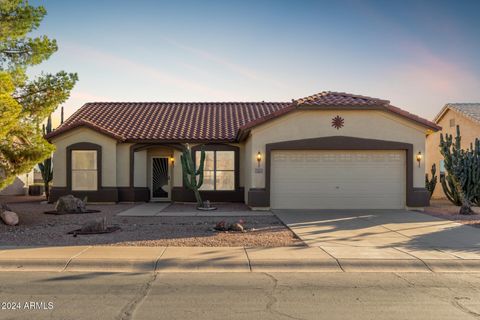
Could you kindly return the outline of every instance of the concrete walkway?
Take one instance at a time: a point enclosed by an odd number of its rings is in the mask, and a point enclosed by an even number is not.
[[[224,247],[129,247],[107,246],[73,246],[70,247],[0,248],[0,271],[49,271],[62,272],[66,271],[87,272],[480,272],[480,254],[472,252],[462,257],[459,254],[429,251],[404,252],[394,248],[382,251],[369,247],[357,248],[358,254],[347,247],[286,247],[264,248]]]
[[[394,268],[402,266],[421,269],[426,267],[434,271],[444,271],[450,269],[467,270],[480,263],[480,230],[454,222],[433,217],[422,213],[400,210],[319,210],[315,211],[297,210],[282,210],[274,212],[293,232],[309,246],[319,248],[335,258],[345,270],[351,270],[358,271],[374,269]],[[366,265],[362,267],[362,260]],[[374,267],[372,261],[376,263]]]
[[[136,206],[125,211],[121,212],[117,214],[118,216],[141,217],[152,217],[156,216],[161,217],[161,216],[168,217],[199,217],[203,216],[218,217],[233,217],[240,216],[244,217],[249,216],[259,216],[274,215],[269,211],[223,211],[219,210],[209,211],[202,211],[198,210],[188,211],[165,211],[171,204],[170,202],[166,203],[156,203],[147,203],[136,205]]]
[[[127,210],[119,213],[118,216],[144,217],[158,216],[161,212],[171,204],[170,202],[162,202],[154,203],[156,202],[152,202],[150,203],[146,203],[134,206],[134,207]]]

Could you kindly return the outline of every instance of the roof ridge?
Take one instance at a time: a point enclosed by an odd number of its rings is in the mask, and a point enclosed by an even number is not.
[[[93,105],[93,104],[97,105],[102,104],[102,105],[109,104],[290,104],[292,101],[244,101],[240,102],[230,101],[225,101],[211,102],[207,101],[203,102],[185,102],[187,101],[182,102],[152,101],[141,101],[129,102],[123,101],[111,102],[102,101],[98,102],[87,102],[83,105]]]

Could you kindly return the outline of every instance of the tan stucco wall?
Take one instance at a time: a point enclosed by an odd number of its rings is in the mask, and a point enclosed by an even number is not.
[[[52,143],[56,146],[56,150],[53,155],[53,165],[54,173],[52,182],[54,187],[66,187],[66,148],[70,145],[77,143],[86,142],[98,144],[102,147],[102,187],[113,187],[117,186],[117,176],[116,172],[117,152],[116,148],[117,144],[116,140],[87,128],[79,128],[52,139]]]
[[[143,151],[138,151],[134,153],[134,187],[148,187],[147,174],[147,162],[148,164],[147,158],[148,160],[147,150],[141,150]]]
[[[117,168],[116,172],[117,176],[117,187],[129,187],[130,183],[130,148],[132,144],[128,143],[121,143],[117,145]]]
[[[442,131],[441,131],[428,135],[426,144],[427,148],[426,167],[426,172],[431,176],[430,170],[434,162],[436,164],[437,170],[438,181],[434,192],[432,198],[436,199],[445,198],[442,187],[439,180],[440,160],[444,158],[440,153],[439,149],[440,137],[440,133],[447,134],[452,134],[456,137],[456,125],[459,125],[462,139],[462,148],[469,148],[471,143],[475,141],[475,138],[480,137],[480,124],[477,123],[452,110],[447,110],[443,117],[442,117],[438,123],[442,127]],[[455,119],[455,127],[450,127],[450,119]]]
[[[246,189],[253,188],[265,188],[265,163],[263,159],[261,165],[263,173],[254,173],[257,166],[256,155],[259,150],[265,158],[265,145],[269,143],[329,136],[348,136],[362,138],[412,143],[414,156],[418,151],[425,155],[425,142],[426,128],[389,113],[381,111],[359,111],[355,110],[343,111],[334,111],[300,110],[266,123],[253,129],[249,138],[246,142],[246,176],[245,181],[247,181]],[[415,158],[406,160],[414,162],[414,187],[424,187],[425,160],[419,168]],[[332,119],[338,115],[346,120],[344,127],[338,130],[331,126]]]
[[[255,155],[253,155],[252,146],[252,139],[250,135],[245,142],[244,145],[244,169],[242,173],[243,176],[245,189],[244,188],[245,197],[244,195],[245,201],[245,203],[248,203],[248,192],[249,190],[252,186],[252,176],[253,166],[252,168],[253,163],[250,159],[254,159]]]

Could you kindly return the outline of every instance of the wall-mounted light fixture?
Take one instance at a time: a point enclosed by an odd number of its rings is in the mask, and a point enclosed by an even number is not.
[[[169,159],[171,164],[174,165],[175,161],[174,157],[172,155]]]
[[[257,153],[256,159],[258,164],[258,167],[260,167],[260,164],[262,159],[262,155],[260,151]]]
[[[419,168],[421,163],[422,157],[423,157],[421,152],[419,151],[417,155],[416,154],[416,159],[418,163]]]

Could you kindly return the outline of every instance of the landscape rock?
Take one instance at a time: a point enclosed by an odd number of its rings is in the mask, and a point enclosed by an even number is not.
[[[227,231],[227,227],[226,222],[227,221],[223,220],[219,222],[218,222],[214,228],[215,230],[220,231]]]
[[[244,227],[239,223],[234,223],[230,224],[230,225],[228,229],[231,231],[245,232],[244,231]]]
[[[84,223],[80,231],[83,232],[102,232],[107,230],[106,217],[102,217],[104,218],[98,218],[88,221]]]
[[[18,215],[14,212],[10,211],[4,211],[0,213],[0,217],[1,219],[6,225],[13,226],[17,225],[19,223],[19,219]]]
[[[77,198],[72,195],[66,195],[68,196],[63,196],[59,198],[56,204],[55,210],[59,213],[83,213],[87,211],[86,206],[86,198],[83,200]]]

